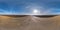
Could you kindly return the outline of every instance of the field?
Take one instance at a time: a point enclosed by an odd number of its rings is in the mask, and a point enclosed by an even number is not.
[[[47,18],[43,18],[32,16],[19,17],[15,17],[5,16],[0,16],[0,30],[60,30],[60,16],[58,16]]]

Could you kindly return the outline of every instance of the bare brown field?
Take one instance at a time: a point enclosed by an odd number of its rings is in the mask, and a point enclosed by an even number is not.
[[[60,16],[50,17],[52,18],[46,18],[34,17],[30,16],[20,17],[14,17],[4,16],[0,16],[0,30],[60,30]]]

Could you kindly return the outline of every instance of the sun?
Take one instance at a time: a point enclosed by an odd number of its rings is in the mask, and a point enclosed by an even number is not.
[[[34,9],[33,12],[33,14],[38,14],[40,12],[36,9]]]
[[[35,9],[33,12],[36,13],[39,11]]]

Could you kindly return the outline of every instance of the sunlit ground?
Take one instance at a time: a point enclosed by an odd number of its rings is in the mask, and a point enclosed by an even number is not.
[[[60,16],[57,16],[49,18],[43,18],[32,16],[20,17],[14,17],[4,16],[0,16],[0,30],[60,30]]]

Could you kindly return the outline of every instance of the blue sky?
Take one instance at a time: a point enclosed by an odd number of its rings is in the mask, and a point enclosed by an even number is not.
[[[33,9],[37,9],[40,13],[38,14],[60,14],[60,0],[0,0],[0,14],[33,14]]]

